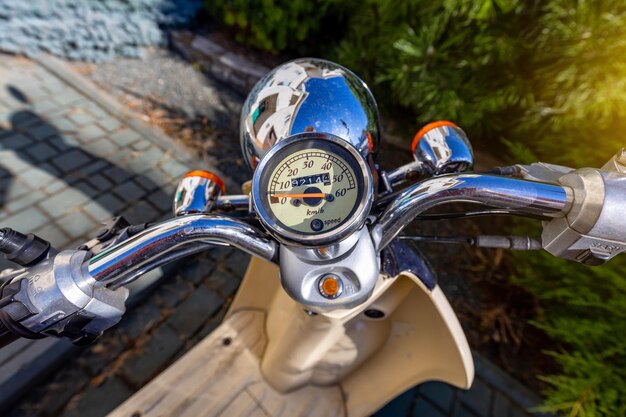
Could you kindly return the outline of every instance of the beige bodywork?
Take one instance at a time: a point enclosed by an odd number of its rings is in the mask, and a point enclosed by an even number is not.
[[[469,388],[473,379],[474,371],[470,350],[457,318],[439,287],[429,291],[415,275],[407,272],[391,279],[381,276],[372,296],[368,302],[354,309],[335,311],[331,314],[310,315],[286,294],[280,285],[278,267],[253,257],[237,295],[222,325],[167,370],[109,415],[113,417],[131,416],[134,412],[146,417],[153,416],[369,416],[395,397],[411,387],[428,380],[440,380],[461,388]],[[386,313],[383,319],[370,319],[363,313],[369,309],[376,309]]]

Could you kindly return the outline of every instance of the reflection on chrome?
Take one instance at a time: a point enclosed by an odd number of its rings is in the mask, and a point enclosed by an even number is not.
[[[297,133],[310,132],[320,132],[333,134],[351,143],[366,159],[369,154],[377,149],[379,140],[379,123],[376,102],[366,84],[350,71],[336,64],[321,59],[305,58],[286,63],[273,70],[257,83],[248,96],[242,109],[240,122],[241,142],[244,157],[250,166],[254,167],[273,145]]]
[[[414,217],[431,208],[445,203],[456,202],[471,202],[508,210],[512,213],[550,217],[563,217],[571,203],[571,191],[565,187],[510,178],[469,174],[459,174],[428,179],[409,187],[390,203],[373,228],[373,234],[379,251],[386,247]]]
[[[276,260],[277,246],[275,242],[266,238],[259,230],[241,221],[221,216],[196,214],[178,217],[156,225],[100,253],[90,260],[88,268],[90,275],[102,285],[119,286],[120,282],[128,283],[133,280],[128,277],[136,277],[163,264],[165,259],[168,262],[207,248],[209,244],[229,244],[251,254],[270,261]]]
[[[413,146],[413,152],[415,160],[421,162],[422,173],[428,176],[432,176],[466,171],[472,168],[474,159],[471,145],[464,131],[457,126],[449,122],[434,122],[441,123],[441,126],[434,127],[425,132],[421,137],[416,137]]]

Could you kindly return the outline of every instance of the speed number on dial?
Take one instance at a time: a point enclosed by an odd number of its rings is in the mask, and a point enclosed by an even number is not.
[[[318,149],[304,149],[291,154],[277,164],[270,176],[270,182],[267,193],[270,205],[270,209],[278,221],[288,228],[305,233],[328,231],[341,224],[351,213],[358,198],[359,191],[357,187],[355,170],[339,156],[329,151]]]

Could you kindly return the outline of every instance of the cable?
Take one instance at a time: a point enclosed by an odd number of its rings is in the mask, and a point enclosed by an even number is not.
[[[403,240],[419,241],[433,243],[458,244],[467,244],[478,247],[487,248],[498,248],[523,251],[534,250],[539,250],[543,248],[542,243],[540,240],[526,236],[505,236],[479,235],[474,237],[440,236],[398,236],[398,239]]]

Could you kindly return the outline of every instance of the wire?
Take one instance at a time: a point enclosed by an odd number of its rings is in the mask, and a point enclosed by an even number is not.
[[[505,249],[526,251],[531,250],[538,250],[542,249],[542,244],[541,240],[525,236],[496,236],[490,235],[464,236],[408,236],[399,236],[398,239],[403,240],[408,240],[422,242],[452,244],[467,244],[478,247],[487,248],[500,248]]]

